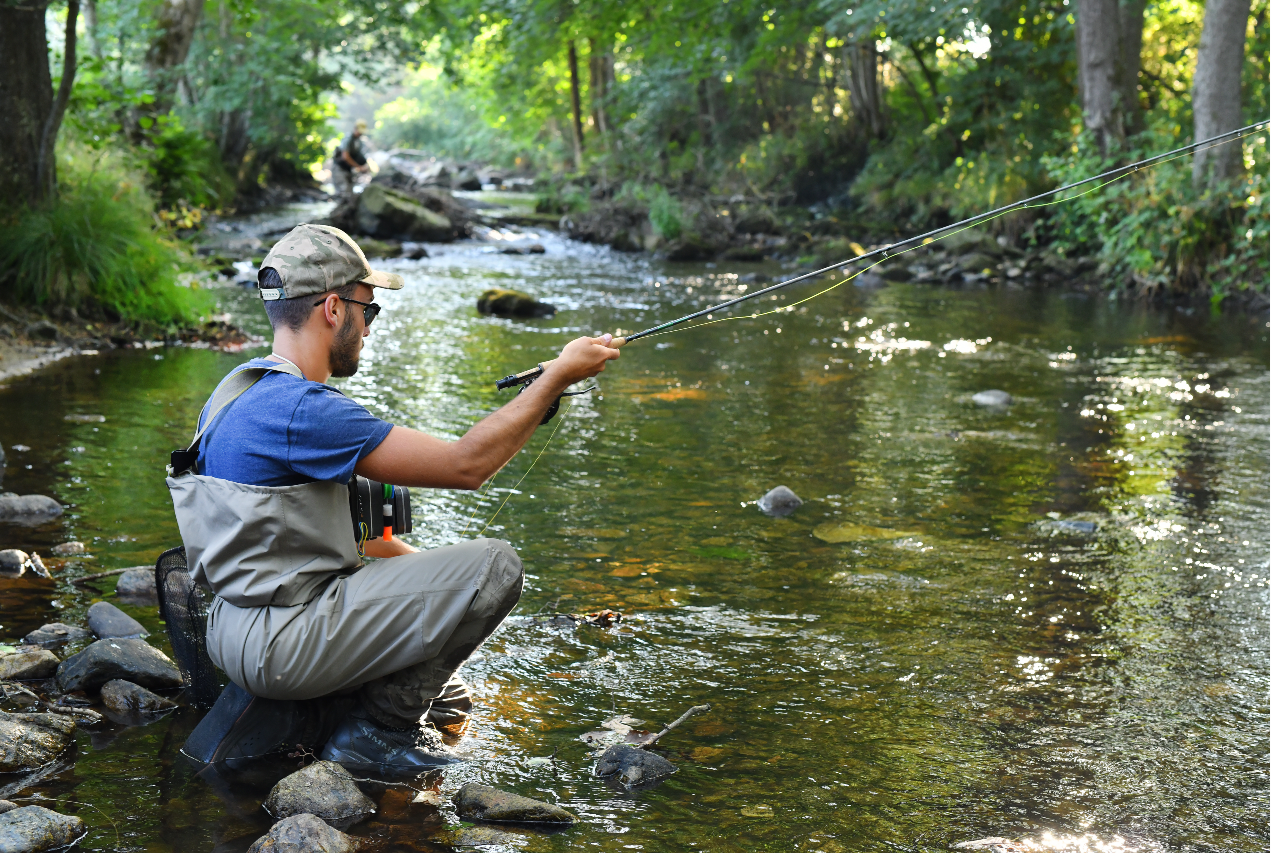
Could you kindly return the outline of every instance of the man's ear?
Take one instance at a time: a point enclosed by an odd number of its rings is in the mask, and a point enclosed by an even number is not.
[[[337,313],[342,303],[337,295],[331,293],[326,296],[325,301],[322,307],[322,312],[325,322],[331,327],[336,328],[341,325],[337,316]]]

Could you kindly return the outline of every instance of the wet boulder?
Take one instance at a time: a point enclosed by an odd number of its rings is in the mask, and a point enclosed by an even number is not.
[[[992,389],[979,392],[972,395],[973,402],[982,406],[994,408],[1003,408],[1009,406],[1012,401],[1012,396],[1005,391]]]
[[[0,815],[0,850],[4,853],[34,853],[66,847],[73,844],[86,834],[85,824],[80,818],[61,814],[42,807],[33,805],[12,809]]]
[[[339,764],[327,761],[318,761],[282,779],[274,786],[263,806],[276,818],[285,818],[297,815],[311,814],[332,825],[343,828],[366,819],[376,811],[376,806],[360,789],[351,775]]]
[[[561,807],[487,786],[475,783],[467,783],[456,792],[452,800],[459,817],[466,820],[512,823],[569,824],[576,822],[576,817]]]
[[[40,524],[62,515],[63,507],[52,498],[41,495],[18,495],[14,493],[0,494],[0,521],[31,525]]]
[[[18,808],[17,804],[7,800],[0,800],[0,814],[2,814],[12,810]]]
[[[176,666],[161,652],[139,639],[102,639],[95,642],[83,651],[66,659],[57,669],[58,686],[64,692],[97,690],[108,681],[120,679],[153,689],[177,688],[182,686],[182,677]]]
[[[54,556],[63,557],[77,556],[85,554],[87,549],[84,543],[77,541],[69,541],[54,546],[51,550]]]
[[[454,190],[471,191],[478,191],[482,189],[482,183],[479,176],[472,170],[465,167],[455,174],[452,182]]]
[[[72,743],[76,726],[74,720],[67,715],[48,713],[10,713],[0,712],[0,773],[10,773],[42,767],[57,758]]]
[[[596,777],[612,778],[625,788],[630,789],[647,787],[656,784],[676,772],[678,768],[666,759],[632,744],[621,743],[609,747],[597,760],[594,770]]]
[[[23,644],[43,646],[47,647],[90,638],[92,636],[91,631],[57,622],[43,625],[38,629],[27,634],[23,639]]]
[[[1067,519],[1069,520],[1054,520],[1049,523],[1050,528],[1055,532],[1080,536],[1090,536],[1096,534],[1099,529],[1099,525],[1092,521]]]
[[[448,242],[454,238],[454,228],[448,217],[429,209],[404,192],[373,182],[360,195],[355,219],[362,234],[382,239],[397,237],[414,241],[433,242]]]
[[[108,710],[125,717],[144,714],[153,714],[177,707],[175,703],[129,681],[114,679],[103,684],[100,690],[103,703]]]
[[[116,586],[116,592],[118,596],[135,602],[158,605],[158,596],[154,569],[148,565],[129,569],[121,574],[118,578]]]
[[[304,813],[285,818],[276,823],[267,834],[258,839],[249,849],[247,853],[351,853],[361,847],[358,840],[330,826],[315,815]]]
[[[108,602],[95,602],[88,610],[86,620],[90,629],[99,639],[140,638],[148,636],[149,632],[138,622]]]
[[[5,549],[0,551],[0,572],[6,575],[17,576],[24,574],[29,564],[29,556],[26,552],[16,549]]]
[[[0,680],[28,681],[45,679],[54,676],[60,661],[56,655],[46,649],[23,650],[0,656]]]
[[[556,312],[555,306],[539,301],[531,295],[518,291],[499,288],[492,288],[484,292],[477,301],[477,309],[482,315],[506,318],[528,318],[553,316]]]
[[[789,487],[779,485],[757,500],[757,504],[764,513],[773,517],[785,517],[790,515],[804,503]]]

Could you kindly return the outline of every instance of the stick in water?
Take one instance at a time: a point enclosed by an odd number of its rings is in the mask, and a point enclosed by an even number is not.
[[[674,722],[670,723],[649,741],[643,746],[648,747],[680,725],[693,715],[705,713],[711,709],[711,705],[706,704],[691,707]]]

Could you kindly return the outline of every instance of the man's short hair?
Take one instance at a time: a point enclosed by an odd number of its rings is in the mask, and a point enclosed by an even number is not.
[[[291,331],[298,331],[305,325],[318,300],[325,298],[326,294],[310,294],[305,296],[289,299],[264,301],[264,308],[273,330],[287,329]],[[276,269],[272,267],[264,267],[258,272],[259,289],[281,288],[283,283]],[[358,286],[359,282],[352,282],[328,291],[342,297],[351,298]]]

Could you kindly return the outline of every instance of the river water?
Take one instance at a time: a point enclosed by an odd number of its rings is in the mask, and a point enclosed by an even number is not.
[[[350,830],[388,850],[444,849],[470,839],[446,800],[469,779],[564,804],[582,823],[560,836],[513,831],[498,841],[521,850],[936,850],[988,836],[1029,837],[1057,850],[1266,850],[1268,820],[1268,326],[1265,318],[1156,309],[1056,290],[850,284],[781,315],[723,323],[637,342],[600,379],[600,392],[575,399],[498,478],[489,494],[416,490],[412,542],[430,548],[473,534],[507,501],[486,533],[510,540],[524,557],[528,585],[516,615],[464,670],[480,698],[474,728],[459,748],[469,761],[444,775],[440,811],[395,790],[379,794],[379,816]],[[508,398],[492,380],[551,357],[569,337],[637,329],[745,290],[739,276],[777,266],[667,264],[542,235],[545,256],[505,256],[484,242],[431,247],[430,259],[379,264],[406,276],[406,290],[386,294],[357,377],[336,383],[379,417],[451,438]],[[40,551],[71,538],[89,543],[92,558],[51,562],[56,580],[0,580],[0,640],[11,642],[46,621],[78,622],[94,598],[114,598],[112,581],[75,587],[73,577],[150,562],[179,540],[162,474],[168,451],[187,442],[196,414],[219,378],[250,355],[163,347],[71,359],[0,389],[0,436],[9,457],[5,489],[51,494],[69,507],[63,519],[36,529],[0,526],[0,546]],[[222,790],[196,778],[177,752],[199,715],[187,709],[149,726],[82,728],[73,764],[8,796],[78,814],[91,826],[83,850],[242,851],[270,825],[260,790],[238,783]],[[618,713],[643,719],[652,731],[702,702],[713,710],[675,730],[661,744],[680,772],[654,790],[626,794],[594,779],[583,735]],[[524,288],[561,308],[555,319],[514,322],[477,316],[473,301],[488,286]],[[623,611],[614,629],[554,627],[536,612]],[[790,518],[767,518],[753,501],[783,483],[806,501]],[[224,307],[266,331],[248,292],[226,289]],[[127,606],[162,648],[166,646],[155,610]],[[970,396],[991,388],[1012,394],[1008,408],[980,407]]]

